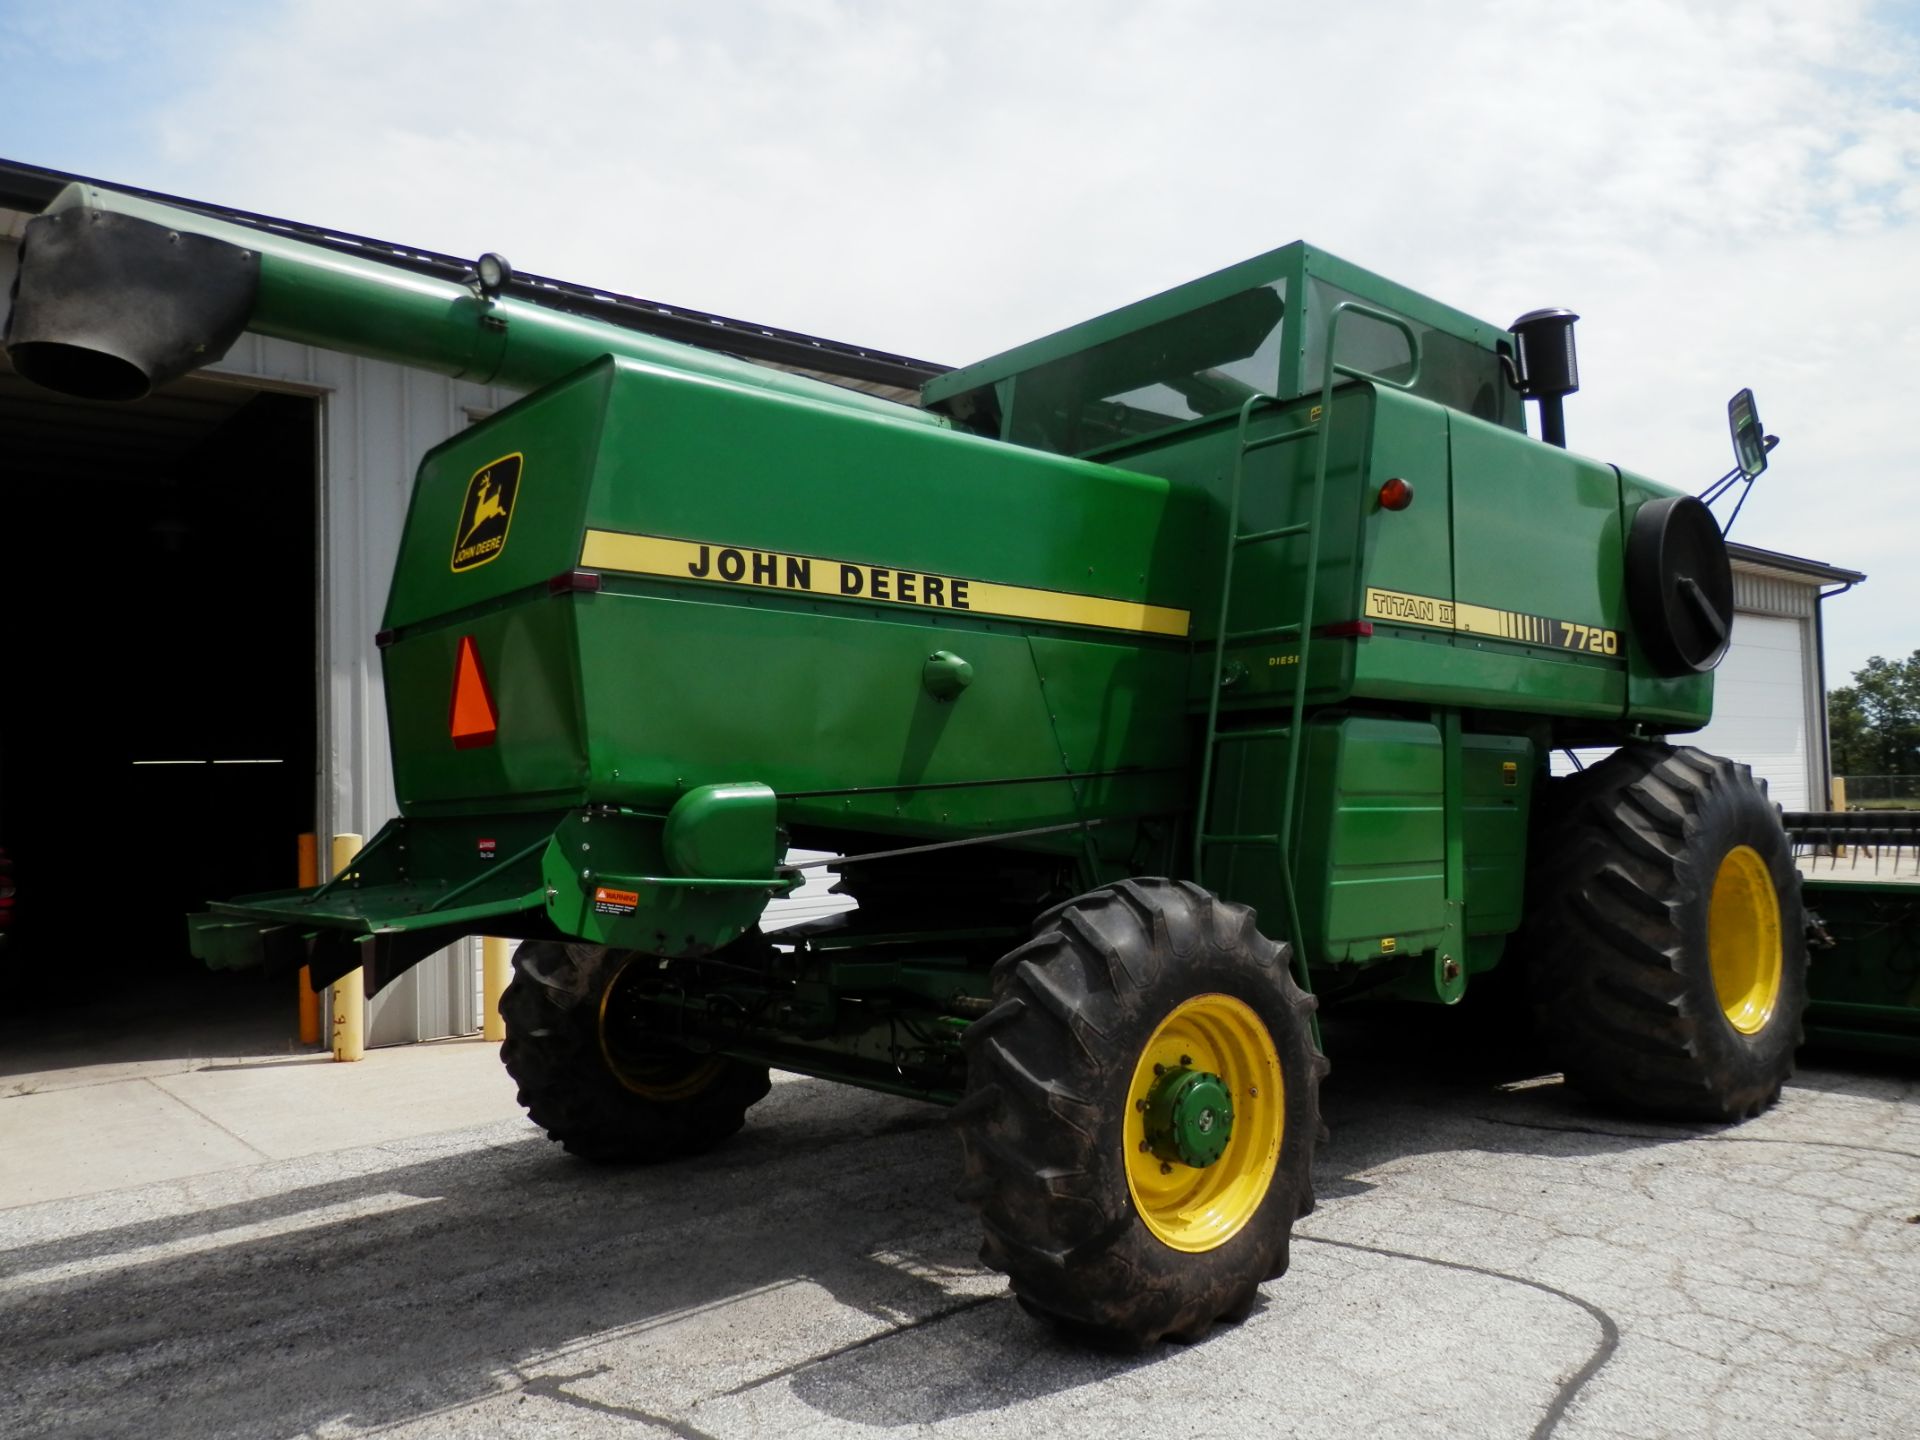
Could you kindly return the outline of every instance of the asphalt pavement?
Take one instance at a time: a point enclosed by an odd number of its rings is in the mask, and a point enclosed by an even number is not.
[[[1248,1319],[1198,1344],[1124,1358],[1076,1350],[1030,1320],[977,1260],[973,1216],[956,1199],[958,1149],[938,1109],[803,1079],[778,1083],[733,1143],[690,1163],[611,1170],[573,1161],[520,1118],[490,1048],[471,1040],[374,1053],[358,1066],[262,1054],[17,1072],[0,1086],[0,1434],[9,1437],[418,1437],[1205,1436],[1910,1437],[1920,1430],[1920,1077],[1823,1059],[1765,1117],[1732,1129],[1628,1121],[1585,1106],[1558,1083],[1437,1024],[1329,1028],[1328,1129],[1316,1170],[1320,1208],[1298,1226],[1292,1269]]]

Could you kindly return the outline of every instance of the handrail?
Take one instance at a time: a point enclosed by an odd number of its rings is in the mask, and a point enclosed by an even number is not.
[[[1326,351],[1327,378],[1323,384],[1323,403],[1332,383],[1332,375],[1336,373],[1405,390],[1412,390],[1418,382],[1423,356],[1418,336],[1406,318],[1357,300],[1346,300],[1336,303],[1328,321]],[[1338,322],[1348,312],[1386,324],[1400,331],[1408,340],[1412,366],[1411,374],[1406,381],[1394,380],[1356,367],[1337,363],[1335,359]]]
[[[1313,480],[1308,499],[1308,547],[1300,619],[1301,633],[1300,662],[1295,670],[1282,805],[1278,829],[1283,893],[1295,952],[1297,977],[1303,989],[1311,991],[1303,936],[1294,853],[1295,816],[1304,731],[1304,709],[1309,677],[1310,643],[1319,574],[1321,520],[1332,427],[1331,405],[1336,376],[1346,376],[1409,391],[1418,381],[1423,355],[1417,334],[1403,318],[1357,300],[1338,301],[1327,319],[1323,380],[1317,410],[1320,427]],[[1406,382],[1395,381],[1337,361],[1339,322],[1350,313],[1393,326],[1407,338],[1413,368]]]
[[[1235,554],[1238,548],[1238,523],[1245,464],[1247,432],[1253,409],[1264,401],[1274,401],[1270,395],[1250,395],[1239,408],[1235,433],[1236,443],[1234,464],[1229,490],[1226,536],[1212,668],[1200,781],[1196,798],[1193,849],[1193,872],[1196,883],[1202,879],[1205,845],[1204,832],[1211,801],[1211,788],[1220,697],[1224,672],[1227,627]]]
[[[1209,845],[1273,845],[1277,850],[1296,976],[1303,989],[1312,991],[1304,946],[1293,847],[1304,729],[1303,715],[1308,684],[1308,656],[1319,572],[1321,519],[1330,451],[1332,397],[1337,378],[1348,377],[1407,391],[1418,383],[1423,357],[1418,335],[1404,318],[1355,299],[1336,302],[1327,319],[1324,365],[1319,397],[1306,426],[1257,439],[1248,438],[1252,413],[1263,403],[1279,404],[1277,396],[1251,395],[1239,408],[1235,434],[1235,453],[1228,498],[1227,531],[1193,842],[1193,874],[1200,880]],[[1283,733],[1288,737],[1279,828],[1274,834],[1219,834],[1207,832],[1217,748],[1230,739]],[[1298,630],[1301,659],[1294,672],[1290,723],[1285,727],[1223,734],[1217,725],[1229,642]],[[1235,554],[1241,545],[1305,535],[1308,543],[1299,622],[1234,632],[1229,625]],[[1305,519],[1241,535],[1239,528],[1247,455],[1252,451],[1310,436],[1317,437],[1312,483],[1306,498]],[[1339,322],[1350,313],[1392,326],[1408,340],[1412,369],[1406,380],[1392,379],[1337,360]]]

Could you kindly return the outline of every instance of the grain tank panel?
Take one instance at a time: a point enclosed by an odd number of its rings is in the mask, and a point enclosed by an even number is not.
[[[990,829],[1178,807],[1189,745],[1178,698],[1187,673],[1197,507],[1157,479],[629,362],[606,359],[517,405],[434,451],[423,465],[388,612],[387,681],[395,700],[394,761],[408,815],[598,803],[664,811],[692,785],[752,780],[776,791],[785,823],[880,831]],[[462,643],[471,643],[499,715],[489,743],[462,747],[448,733],[449,702]],[[936,651],[956,656],[968,680],[949,694],[927,670]],[[977,523],[1019,507],[1021,526]]]

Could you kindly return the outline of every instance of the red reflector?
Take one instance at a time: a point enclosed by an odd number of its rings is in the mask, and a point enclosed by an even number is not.
[[[548,582],[547,588],[552,595],[574,592],[596,593],[602,589],[602,576],[597,572],[582,570],[571,570],[552,577]]]
[[[464,635],[459,642],[451,699],[449,729],[455,748],[474,748],[494,744],[497,725],[495,708],[473,638]]]
[[[1367,638],[1373,636],[1374,628],[1372,621],[1362,620],[1332,623],[1319,627],[1317,634],[1329,638]]]
[[[1378,500],[1381,508],[1392,511],[1400,511],[1406,509],[1413,501],[1413,487],[1404,479],[1394,476],[1383,483],[1378,493]]]

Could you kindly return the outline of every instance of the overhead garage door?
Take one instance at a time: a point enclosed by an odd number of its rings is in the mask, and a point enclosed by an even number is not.
[[[1814,737],[1809,734],[1806,621],[1740,612],[1736,619],[1732,646],[1716,672],[1713,722],[1686,743],[1751,764],[1756,775],[1768,780],[1772,799],[1789,811],[1823,807],[1808,804],[1814,789]]]
[[[1732,645],[1716,672],[1713,721],[1703,730],[1673,740],[1745,762],[1769,785],[1770,798],[1789,811],[1826,807],[1816,775],[1815,736],[1809,732],[1808,621],[1742,612],[1736,615]],[[1552,773],[1567,774],[1575,767],[1563,752],[1552,756]],[[1593,764],[1610,751],[1599,749],[1578,751],[1581,765]]]

